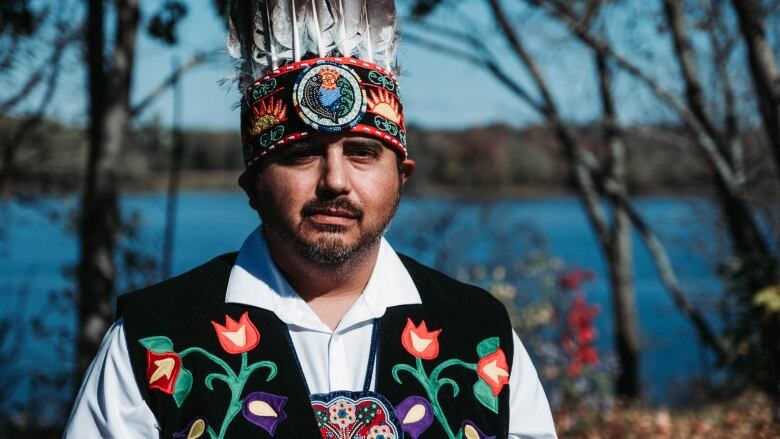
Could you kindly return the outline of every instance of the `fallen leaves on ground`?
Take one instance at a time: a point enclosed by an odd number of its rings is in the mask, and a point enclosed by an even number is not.
[[[699,438],[715,439],[722,438],[736,439],[743,438],[759,439],[780,437],[780,427],[772,422],[772,404],[764,395],[754,392],[747,392],[727,401],[711,402],[694,407],[681,409],[616,407],[600,413],[589,411],[560,411],[555,414],[557,431],[561,438],[603,439],[680,438],[692,439]]]

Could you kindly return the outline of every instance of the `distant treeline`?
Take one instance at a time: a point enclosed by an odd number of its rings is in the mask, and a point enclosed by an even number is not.
[[[410,126],[408,137],[410,155],[417,161],[417,171],[408,188],[412,193],[475,196],[529,195],[567,192],[570,186],[564,154],[548,129],[538,126],[519,128],[496,125],[458,130],[434,130]],[[685,136],[672,128],[655,126],[629,128],[626,141],[628,152],[628,183],[632,192],[642,194],[674,194],[704,191],[711,186],[711,175],[699,152],[690,146]],[[2,169],[4,193],[11,189],[69,191],[78,189],[85,161],[86,141],[84,129],[45,120],[24,140],[23,154],[16,157],[14,169]],[[182,184],[184,189],[220,189],[235,188],[235,179],[243,166],[240,149],[240,139],[237,132],[188,130],[183,133],[184,146]],[[171,131],[155,124],[133,128],[122,162],[122,185],[129,190],[154,190],[164,187],[170,165],[173,137]],[[580,127],[578,134],[597,155],[602,155],[601,129],[594,126]],[[17,120],[0,117],[0,141],[6,142]],[[753,168],[761,170],[761,163],[754,163]]]

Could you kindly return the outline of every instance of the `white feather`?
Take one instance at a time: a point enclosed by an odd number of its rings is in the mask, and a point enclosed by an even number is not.
[[[228,36],[225,47],[231,56],[241,61],[237,75],[244,86],[245,80],[261,77],[270,70],[312,55],[322,57],[333,55],[355,57],[376,63],[390,70],[395,60],[397,41],[395,1],[389,0],[233,0],[228,19]]]

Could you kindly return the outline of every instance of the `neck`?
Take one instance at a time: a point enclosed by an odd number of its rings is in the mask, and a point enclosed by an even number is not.
[[[334,330],[333,322],[338,323],[352,304],[362,293],[374,269],[379,254],[379,242],[363,251],[357,253],[347,261],[338,265],[324,265],[313,262],[301,255],[272,234],[265,233],[271,257],[289,284],[313,309],[324,322]],[[324,309],[328,316],[324,319],[323,312],[318,311]]]

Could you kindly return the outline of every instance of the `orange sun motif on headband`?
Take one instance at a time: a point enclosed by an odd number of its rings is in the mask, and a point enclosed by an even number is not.
[[[395,97],[390,93],[383,89],[377,92],[371,89],[369,93],[369,98],[367,103],[368,107],[368,111],[381,116],[399,125],[401,124],[402,117],[399,111],[399,104]]]
[[[322,82],[321,84],[322,88],[329,90],[333,90],[337,88],[337,81],[341,75],[335,70],[326,68],[319,72]]]
[[[270,128],[278,124],[287,120],[286,110],[287,106],[280,100],[274,101],[273,96],[266,106],[266,101],[261,101],[253,107],[253,111],[251,127],[249,132],[252,137],[257,136],[261,134]]]

